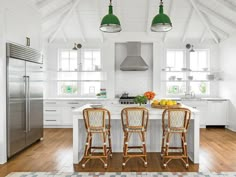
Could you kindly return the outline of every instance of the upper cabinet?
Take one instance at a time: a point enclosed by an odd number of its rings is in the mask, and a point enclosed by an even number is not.
[[[26,45],[26,37],[30,38],[30,47],[35,48],[33,49],[41,50],[41,21],[39,12],[34,8],[33,4],[24,0],[19,2],[18,1],[8,0],[10,1],[5,1],[4,5],[5,5],[4,9],[5,27],[5,37],[6,41],[8,41],[24,45]]]

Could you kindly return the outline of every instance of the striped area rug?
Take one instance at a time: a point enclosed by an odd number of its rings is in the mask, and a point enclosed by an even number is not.
[[[87,173],[82,172],[66,173],[62,173],[44,172],[13,172],[6,176],[9,177],[84,177],[82,176],[89,177],[236,177],[236,172],[228,172],[214,173],[194,172],[188,172],[190,173],[182,172],[156,172],[116,172],[111,172],[103,173],[99,172],[93,173],[95,172]]]

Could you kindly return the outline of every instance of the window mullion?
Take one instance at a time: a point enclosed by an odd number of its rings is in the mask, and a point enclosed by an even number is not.
[[[188,76],[190,76],[190,72],[188,71],[185,72],[186,80],[186,93],[190,93],[190,81],[188,80]],[[186,68],[189,68],[190,70],[190,52],[185,51],[185,60]]]

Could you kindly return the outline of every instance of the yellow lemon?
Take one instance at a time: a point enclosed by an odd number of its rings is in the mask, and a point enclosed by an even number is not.
[[[166,106],[167,101],[165,100],[161,100],[160,103],[160,105],[164,106],[165,104]]]
[[[173,104],[174,103],[170,100],[168,100],[167,103],[168,106],[172,106]]]
[[[159,101],[157,100],[153,100],[152,104],[158,105],[159,103]]]

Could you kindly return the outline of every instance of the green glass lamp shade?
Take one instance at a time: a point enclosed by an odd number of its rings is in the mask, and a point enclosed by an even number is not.
[[[166,32],[172,29],[172,24],[170,19],[167,15],[163,13],[163,5],[160,5],[159,10],[159,14],[154,17],[152,23],[151,27],[151,31],[156,32]]]
[[[109,33],[114,33],[119,32],[121,31],[121,27],[119,19],[114,15],[113,14],[113,10],[111,4],[109,7],[109,13],[105,16],[103,18],[101,22],[100,29],[101,31]]]

